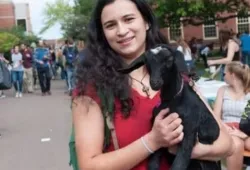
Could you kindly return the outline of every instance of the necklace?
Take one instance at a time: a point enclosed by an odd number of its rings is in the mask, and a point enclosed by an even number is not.
[[[141,81],[138,80],[130,76],[129,77],[134,80],[138,82],[142,85],[142,92],[143,92],[147,95],[148,99],[150,97],[149,92],[149,87],[148,87],[142,82],[145,77],[146,77],[147,73],[146,73],[141,80]]]

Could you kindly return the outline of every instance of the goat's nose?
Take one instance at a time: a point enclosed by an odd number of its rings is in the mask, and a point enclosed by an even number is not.
[[[156,90],[155,89],[157,90],[161,87],[162,83],[160,80],[153,80],[150,82],[152,89]]]

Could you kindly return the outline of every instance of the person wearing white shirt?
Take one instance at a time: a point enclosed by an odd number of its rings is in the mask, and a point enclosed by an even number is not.
[[[183,53],[186,64],[189,71],[190,71],[191,68],[193,68],[193,61],[190,47],[188,45],[183,38],[181,38],[177,41],[178,45],[177,50]]]
[[[14,97],[22,97],[23,80],[23,74],[24,70],[23,65],[22,55],[19,51],[19,46],[15,46],[14,51],[12,54],[11,58],[12,62],[12,79],[14,86],[14,87],[16,91],[16,96]]]

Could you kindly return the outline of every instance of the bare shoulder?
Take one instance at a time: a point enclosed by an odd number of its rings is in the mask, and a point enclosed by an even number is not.
[[[74,98],[72,102],[72,108],[73,116],[76,115],[82,115],[86,114],[85,115],[89,113],[89,112],[98,111],[98,112],[102,110],[100,108],[99,106],[96,101],[95,101],[91,98],[87,96],[81,96]]]
[[[228,45],[230,47],[235,47],[233,48],[237,49],[239,48],[239,44],[234,40],[230,39]]]
[[[218,93],[224,93],[224,91],[229,87],[226,85],[221,86],[218,90]]]
[[[217,96],[223,96],[225,91],[228,87],[227,85],[224,85],[220,87],[217,92]]]

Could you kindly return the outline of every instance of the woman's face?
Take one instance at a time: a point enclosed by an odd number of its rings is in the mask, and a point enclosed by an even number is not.
[[[126,60],[132,60],[140,55],[145,52],[146,44],[146,32],[148,28],[148,24],[144,20],[140,12],[132,1],[128,0],[117,0],[112,3],[107,5],[104,7],[101,15],[101,19],[103,30],[105,36],[107,41],[113,50],[123,57]]]
[[[14,51],[16,53],[20,52],[19,51],[19,47],[17,46],[15,46]]]

